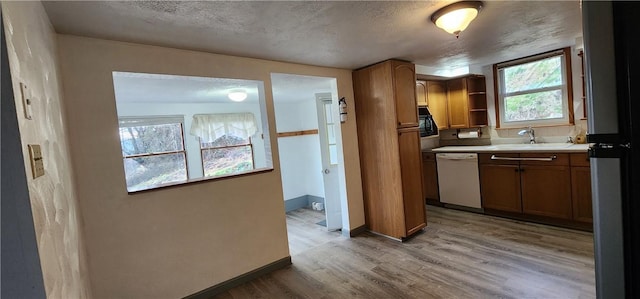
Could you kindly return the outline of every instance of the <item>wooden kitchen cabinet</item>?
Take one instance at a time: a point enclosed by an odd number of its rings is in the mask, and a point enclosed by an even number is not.
[[[552,161],[530,161],[526,160],[520,162],[521,185],[523,213],[531,215],[543,216],[564,219],[572,219],[571,186],[571,180],[568,154],[542,153],[522,153],[519,158],[548,159]]]
[[[416,77],[415,76],[415,68],[414,64],[408,62],[393,60],[390,61],[393,74],[391,78],[395,97],[396,114],[397,122],[397,128],[415,127],[419,126],[418,115],[415,86]]]
[[[479,165],[482,205],[485,209],[518,213],[522,213],[519,161],[509,160],[492,160],[493,152],[486,154],[479,154]],[[497,153],[494,155],[504,158],[512,159],[519,158],[519,154],[515,153]]]
[[[423,183],[424,195],[427,203],[431,204],[440,205],[438,184],[437,169],[436,161],[435,157],[435,153],[427,152],[422,152],[423,174]]]
[[[578,153],[574,154],[571,154],[570,160],[571,166],[571,180],[572,194],[573,216],[573,220],[588,223],[592,223],[592,198],[591,183],[590,162],[587,154]]]
[[[447,109],[447,88],[445,82],[437,81],[427,81],[427,101],[429,110],[439,130],[449,129],[449,125]]]
[[[486,86],[485,77],[480,75],[471,75],[466,77],[454,79],[447,81],[447,110],[448,114],[449,128],[454,129],[483,127],[488,125],[486,94]]]
[[[422,184],[422,169],[416,98],[416,81],[413,63],[395,60],[388,60],[353,72],[354,96],[357,121],[358,138],[365,213],[365,224],[371,231],[399,239],[404,239],[426,226],[426,218]]]
[[[469,122],[469,128],[480,127],[488,126],[486,87],[485,77],[475,75],[464,78],[467,80],[467,87]]]
[[[488,125],[486,94],[486,86],[485,77],[481,75],[469,75],[469,76],[446,81],[416,80],[416,89],[418,105],[427,105],[439,130],[451,129],[474,128],[484,127]]]
[[[428,105],[427,98],[427,81],[423,80],[417,80],[416,83],[416,97],[417,105],[420,106],[426,106]]]
[[[551,217],[565,219],[572,219],[571,186],[569,166],[551,166],[529,165],[521,165],[521,185],[523,213],[527,214]]]
[[[487,165],[480,165],[479,169],[481,178],[480,182],[481,186],[482,203],[484,208],[509,212],[522,213],[522,206],[520,196],[521,189],[520,182],[519,165],[485,164]]]
[[[468,107],[467,81],[463,78],[460,78],[447,81],[447,108],[449,124],[449,129],[469,128]]]
[[[483,203],[483,208],[493,210],[560,219],[571,220],[573,215],[572,206],[571,177],[568,154],[540,153],[490,153],[488,154],[480,154],[479,158],[481,181],[481,191]],[[494,154],[497,159],[491,159]]]
[[[420,133],[418,129],[411,128],[398,130],[398,142],[400,157],[400,166],[402,185],[406,233],[410,235],[416,232],[424,227],[426,217],[422,182],[423,183],[422,173],[420,139]]]

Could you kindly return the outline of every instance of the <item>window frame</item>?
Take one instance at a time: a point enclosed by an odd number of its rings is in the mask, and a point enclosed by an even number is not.
[[[227,146],[209,147],[203,147],[202,145],[203,143],[201,138],[198,138],[199,142],[200,152],[200,157],[202,168],[202,176],[205,178],[215,178],[218,176],[207,176],[205,172],[205,165],[204,150],[221,149],[243,147],[249,146],[251,153],[252,167],[252,171],[256,170],[255,159],[254,147],[252,141],[252,137],[248,137],[248,144],[232,145]]]
[[[571,57],[571,47],[562,48],[509,61],[493,64],[494,93],[496,124],[496,128],[519,128],[527,126],[553,126],[574,125],[573,88],[573,83]],[[505,116],[505,108],[504,97],[509,96],[527,94],[552,90],[558,90],[557,86],[540,88],[508,93],[503,92],[504,86],[504,76],[502,70],[506,68],[560,56],[561,58],[561,68],[563,83],[560,87],[562,91],[562,96],[563,114],[567,113],[562,119],[545,119],[504,122]]]
[[[140,126],[166,125],[179,124],[180,126],[180,133],[182,150],[173,151],[155,152],[147,153],[143,154],[129,155],[122,154],[123,166],[127,159],[131,159],[145,157],[153,157],[177,154],[182,154],[185,162],[185,167],[186,181],[190,179],[186,146],[185,142],[184,119],[184,115],[163,115],[161,116],[124,116],[118,118],[118,126],[119,130],[122,128]],[[129,186],[127,185],[128,192],[133,192],[153,189],[164,186],[166,184],[174,184],[177,182],[167,182],[160,184],[151,186],[147,188],[129,190]],[[124,168],[125,178],[127,174]]]

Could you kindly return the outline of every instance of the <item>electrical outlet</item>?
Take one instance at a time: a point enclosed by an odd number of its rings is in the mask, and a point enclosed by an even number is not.
[[[27,85],[21,82],[20,84],[22,99],[23,107],[25,118],[31,120],[32,118],[32,96],[30,91],[27,87]]]
[[[32,144],[28,145],[33,178],[35,178],[34,179],[38,177],[43,176],[45,173],[42,155],[41,149],[40,145]]]

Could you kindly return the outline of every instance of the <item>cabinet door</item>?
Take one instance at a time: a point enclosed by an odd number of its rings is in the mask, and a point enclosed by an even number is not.
[[[449,125],[447,111],[447,88],[445,82],[435,81],[427,81],[427,97],[428,107],[439,130],[449,129]]]
[[[395,101],[397,125],[398,128],[411,127],[418,127],[418,117],[415,86],[416,88],[415,70],[414,65],[411,63],[399,61],[392,61],[393,75],[393,82]]]
[[[422,80],[417,80],[416,83],[416,95],[417,105],[420,106],[426,106],[428,105],[427,98],[427,82]]]
[[[431,153],[423,153],[423,182],[425,197],[428,201],[439,202],[439,195],[437,175],[437,170],[435,158],[435,154]]]
[[[577,221],[592,223],[592,201],[590,167],[571,167],[571,180],[572,192],[573,214],[573,219]]]
[[[402,191],[404,204],[405,224],[407,232],[407,236],[416,232],[425,226],[426,222],[424,197],[422,187],[422,168],[421,159],[420,138],[419,131],[414,129],[408,130],[399,130],[398,137],[400,158],[400,162],[402,185]]]
[[[552,217],[566,219],[572,219],[571,187],[570,170],[569,166],[550,166],[528,165],[520,165],[523,213],[528,214]]]
[[[468,105],[468,96],[466,82],[466,78],[460,78],[447,81],[448,97],[447,101],[448,105],[449,128],[453,129],[458,128],[469,128]]]
[[[522,208],[520,194],[521,187],[519,165],[484,164],[480,164],[480,177],[482,201],[483,208],[511,212],[522,213]]]

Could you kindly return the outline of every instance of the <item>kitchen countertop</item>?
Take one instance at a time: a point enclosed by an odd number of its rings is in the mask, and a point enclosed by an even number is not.
[[[432,152],[437,153],[473,153],[496,152],[516,152],[520,153],[525,152],[553,152],[576,153],[583,153],[588,151],[589,144],[558,143],[557,143],[540,143],[536,144],[495,144],[483,146],[447,146],[431,149]]]

